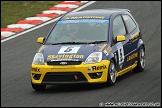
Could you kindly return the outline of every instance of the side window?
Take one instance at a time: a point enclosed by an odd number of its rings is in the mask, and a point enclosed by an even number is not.
[[[122,19],[121,16],[118,16],[114,18],[113,25],[113,32],[114,38],[115,40],[116,36],[121,35],[125,35],[126,33],[125,27]]]
[[[136,27],[136,24],[135,23],[130,16],[126,15],[122,15],[127,28],[128,32],[129,33],[133,31]]]

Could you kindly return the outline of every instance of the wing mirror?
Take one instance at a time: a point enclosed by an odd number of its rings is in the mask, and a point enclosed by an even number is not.
[[[126,37],[122,35],[118,35],[117,37],[116,35],[116,42],[119,42],[127,40],[126,39]]]
[[[45,38],[44,37],[40,37],[37,39],[37,43],[43,44]]]

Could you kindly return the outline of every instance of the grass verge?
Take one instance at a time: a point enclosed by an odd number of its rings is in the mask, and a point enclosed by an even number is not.
[[[42,13],[42,11],[47,10],[51,7],[59,3],[61,1],[1,1],[1,28],[4,27],[5,27],[10,24],[14,24],[18,22],[16,21],[22,20],[28,17],[34,17],[36,13],[37,14]]]

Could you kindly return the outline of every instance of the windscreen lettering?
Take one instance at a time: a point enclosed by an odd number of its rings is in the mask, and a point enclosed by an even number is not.
[[[105,20],[95,19],[84,19],[80,20],[68,20],[58,21],[57,25],[58,24],[63,24],[76,23],[104,23],[108,24],[109,20]]]
[[[84,19],[88,18],[88,19],[92,18],[97,19],[104,19],[106,17],[102,16],[74,16],[72,17],[68,17],[64,18],[67,20],[72,19]]]

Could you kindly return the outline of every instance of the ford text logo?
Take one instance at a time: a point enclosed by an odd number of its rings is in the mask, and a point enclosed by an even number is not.
[[[68,63],[66,62],[60,62],[61,65],[66,65]]]

